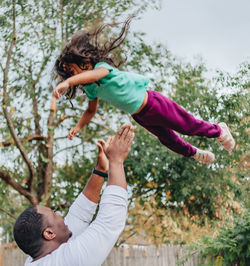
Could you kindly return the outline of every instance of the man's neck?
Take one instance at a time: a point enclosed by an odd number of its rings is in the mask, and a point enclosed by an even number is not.
[[[46,243],[46,247],[45,248],[45,244],[42,250],[41,255],[40,253],[37,257],[33,258],[33,261],[36,261],[47,255],[51,253],[59,247],[62,243],[52,242],[54,243],[48,243],[49,241]]]

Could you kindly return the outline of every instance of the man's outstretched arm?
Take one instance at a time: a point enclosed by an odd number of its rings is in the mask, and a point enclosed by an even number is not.
[[[100,193],[104,182],[104,178],[102,176],[98,175],[92,173],[92,174],[82,193],[91,201],[95,203],[98,203],[100,198]],[[103,149],[103,145],[104,141],[102,140],[98,140],[98,144],[97,145],[99,150],[98,153],[97,164],[95,168],[95,169],[105,173],[108,172],[109,168],[109,162],[105,154]]]
[[[109,172],[108,185],[104,191],[101,199],[100,206],[96,219],[93,221],[85,231],[70,243],[70,253],[75,255],[70,258],[72,265],[93,266],[97,266],[101,265],[108,255],[118,238],[124,228],[127,215],[127,202],[128,198],[126,187],[126,181],[123,167],[123,163],[129,153],[130,147],[134,137],[133,128],[131,124],[122,126],[115,137],[110,138],[106,143],[101,143],[105,153],[109,160]],[[67,256],[63,259],[67,261]]]
[[[68,226],[74,237],[84,232],[89,225],[92,220],[93,216],[96,212],[97,204],[100,198],[100,194],[104,181],[103,177],[92,173],[92,174],[87,183],[84,189],[72,205],[69,210],[68,214],[65,218],[65,222]],[[101,144],[103,141],[98,139],[98,152],[97,163],[95,169],[104,172],[108,172],[109,163],[107,158],[104,153],[103,148]]]

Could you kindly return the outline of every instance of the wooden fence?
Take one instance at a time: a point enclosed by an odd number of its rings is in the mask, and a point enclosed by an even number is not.
[[[122,247],[113,249],[106,260],[102,266],[174,266],[179,265],[177,262],[184,258],[186,252],[185,247],[177,246],[162,246],[158,247],[152,246],[142,246],[134,245],[136,246]],[[15,243],[5,244],[0,247],[0,266],[23,266],[27,256],[17,247]],[[198,266],[201,261],[198,257],[198,255],[193,255],[188,261],[180,265],[187,266]]]

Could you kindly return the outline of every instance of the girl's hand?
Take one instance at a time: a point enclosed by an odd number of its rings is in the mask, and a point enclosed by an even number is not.
[[[70,86],[67,80],[64,81],[58,84],[56,88],[54,90],[54,95],[56,99],[59,99],[61,96],[69,87]]]
[[[80,128],[74,127],[76,128],[72,128],[69,133],[68,136],[68,137],[71,141],[75,135],[79,132]]]

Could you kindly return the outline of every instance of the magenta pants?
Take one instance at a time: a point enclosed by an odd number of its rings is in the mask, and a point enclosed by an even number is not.
[[[164,96],[156,91],[148,91],[148,100],[146,106],[137,114],[133,114],[132,117],[136,122],[153,134],[158,137],[161,143],[173,151],[187,157],[193,156],[196,152],[196,148],[189,143],[185,141],[174,132],[175,131],[185,135],[192,136],[203,136],[209,138],[215,138],[221,135],[221,129],[217,124],[213,124],[197,119],[172,100]]]

